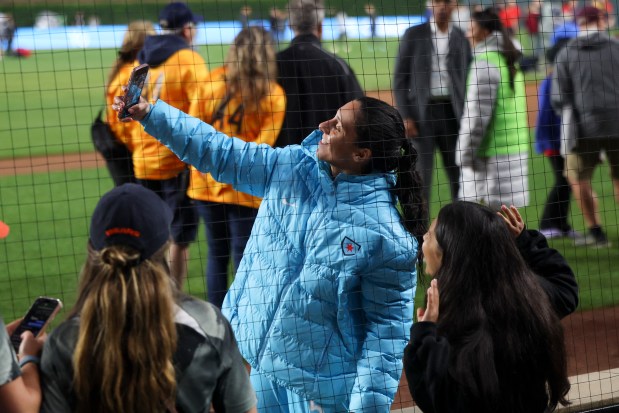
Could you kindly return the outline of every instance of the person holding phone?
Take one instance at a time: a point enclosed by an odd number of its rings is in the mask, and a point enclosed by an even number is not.
[[[418,155],[405,137],[403,120],[397,110],[385,102],[364,96],[342,106],[332,119],[326,120],[299,145],[275,148],[227,136],[211,126],[177,110],[160,100],[152,107],[144,100],[129,110],[133,118],[141,121],[146,130],[201,172],[209,172],[216,181],[232,184],[237,190],[263,198],[236,277],[224,301],[223,311],[233,326],[242,354],[251,367],[251,379],[259,399],[258,410],[265,412],[389,412],[402,373],[402,357],[412,319],[416,281],[417,239],[425,230],[426,218],[419,174],[414,170]],[[116,98],[114,108],[119,111],[124,109],[123,101]]]
[[[20,335],[21,341],[16,355],[11,337],[21,324],[22,319],[16,320],[6,326],[0,315],[0,411],[4,413],[39,413],[42,400],[39,373],[39,358],[43,344],[48,336],[44,332],[35,337],[31,331],[26,330]],[[7,237],[9,233],[9,226],[0,220],[0,239]]]
[[[125,184],[110,191],[101,198],[94,211],[91,220],[87,259],[82,271],[76,303],[68,318],[51,333],[45,345],[41,365],[43,380],[43,411],[52,413],[87,412],[103,413],[166,412],[199,413],[209,411],[211,404],[216,411],[241,412],[255,412],[256,398],[229,323],[215,306],[180,293],[171,277],[167,258],[172,218],[172,211],[154,192],[136,184]]]
[[[205,99],[204,117],[216,128],[230,136],[235,136],[246,141],[273,146],[281,129],[285,115],[286,99],[284,90],[276,83],[277,73],[273,40],[265,28],[253,26],[242,30],[236,37],[227,54],[224,66],[211,71],[209,87],[213,99]],[[188,196],[195,200],[199,215],[204,219],[208,251],[206,277],[209,302],[221,308],[228,286],[228,268],[232,257],[234,272],[238,268],[260,204],[259,198],[234,190],[232,186],[216,182],[211,174],[203,173],[192,167]]]
[[[544,236],[537,231],[527,230],[517,208],[503,206],[499,213],[479,204],[468,202],[456,202],[442,208],[424,238],[423,249],[426,272],[434,277],[427,292],[427,304],[417,309],[418,322],[411,327],[411,340],[405,351],[404,366],[410,391],[418,407],[425,412],[475,412],[540,413],[554,411],[558,404],[568,405],[566,397],[570,387],[567,375],[567,360],[561,319],[575,310],[578,303],[578,287],[571,268],[559,252],[549,247]]]
[[[31,331],[25,331],[21,336],[21,342],[17,355],[13,349],[13,346],[9,337],[20,324],[21,319],[16,320],[5,327],[4,323],[0,317],[0,410],[4,413],[38,413],[41,405],[41,390],[39,374],[39,365],[41,350],[48,335],[44,333],[35,338]]]

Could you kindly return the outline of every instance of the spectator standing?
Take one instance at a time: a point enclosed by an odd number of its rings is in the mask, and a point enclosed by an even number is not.
[[[347,102],[362,97],[364,93],[353,71],[347,63],[337,56],[323,49],[321,45],[322,25],[325,13],[323,0],[291,0],[288,5],[289,23],[294,35],[291,45],[277,54],[278,72],[278,83],[285,89],[287,101],[284,123],[276,144],[279,148],[292,144],[298,144],[325,119],[332,118],[336,111]]]
[[[571,189],[569,183],[565,177],[565,162],[561,152],[562,127],[561,118],[554,111],[551,105],[551,95],[552,69],[557,53],[561,51],[570,39],[576,37],[577,31],[571,29],[567,24],[556,29],[552,37],[552,45],[546,55],[551,68],[548,75],[540,84],[538,95],[538,112],[535,135],[535,147],[538,153],[543,154],[549,162],[554,172],[555,183],[548,195],[539,225],[540,231],[547,239],[566,236],[576,239],[582,235],[573,230],[568,221],[570,205]]]
[[[6,42],[4,53],[8,56],[14,56],[15,52],[13,49],[13,43],[16,30],[16,26],[15,21],[11,13],[0,13],[0,48],[2,47],[1,42]],[[0,58],[2,54],[2,50],[0,49]]]
[[[85,16],[84,12],[82,11],[76,11],[74,19],[74,22],[75,26],[84,26],[86,25]]]
[[[340,41],[344,41],[347,40],[347,20],[348,18],[347,14],[344,10],[340,10],[335,14],[336,25],[338,33],[338,37],[336,38]]]
[[[502,204],[514,205],[520,207],[528,204],[528,165],[529,131],[527,123],[527,111],[524,78],[517,65],[521,55],[514,45],[494,10],[490,8],[472,15],[471,36],[475,57],[471,66],[467,82],[467,90],[463,121],[460,128],[458,142],[458,163],[461,169],[460,199],[480,202],[498,210]]]
[[[411,340],[405,351],[405,369],[409,388],[417,405],[425,412],[532,413],[553,412],[558,404],[568,405],[566,398],[570,385],[567,375],[567,359],[561,319],[575,310],[578,303],[578,287],[573,273],[565,259],[554,249],[549,248],[545,238],[536,231],[525,230],[522,218],[515,207],[502,207],[503,218],[488,207],[466,202],[457,202],[443,207],[424,238],[423,249],[427,272],[434,277],[427,292],[426,306],[417,309],[418,322],[411,328]]]
[[[287,18],[285,12],[276,7],[271,7],[269,15],[269,21],[271,34],[273,38],[278,46],[283,39],[284,34],[286,29],[286,24]]]
[[[429,206],[434,169],[434,158],[435,148],[439,149],[445,166],[449,182],[449,187],[452,200],[457,199],[459,183],[459,171],[456,161],[456,147],[465,96],[466,78],[469,64],[471,60],[471,49],[464,33],[459,28],[452,25],[451,16],[456,4],[450,0],[433,0],[430,4],[432,11],[432,16],[428,22],[407,29],[400,42],[399,51],[396,62],[393,87],[396,104],[405,122],[407,135],[419,153],[418,169],[423,179],[424,187],[424,197]]]
[[[208,75],[207,65],[202,57],[192,49],[193,40],[197,32],[196,23],[199,20],[184,3],[174,2],[164,7],[160,14],[160,24],[164,34],[147,37],[143,48],[138,55],[139,63],[148,63],[151,68],[146,96],[149,101],[164,99],[172,105],[194,116],[200,117],[206,94]],[[195,240],[199,218],[192,202],[186,195],[189,179],[188,165],[179,160],[177,156],[151,136],[140,130],[140,134],[135,140],[133,151],[134,170],[139,183],[159,194],[174,212],[174,220],[172,226],[173,243],[170,249],[171,272],[181,287],[186,276],[189,243]]]
[[[498,15],[504,28],[506,29],[510,37],[514,37],[514,36],[518,31],[519,27],[519,23],[521,16],[521,9],[516,0],[508,0],[505,5],[505,6],[498,9]]]
[[[528,11],[525,24],[527,31],[531,39],[531,47],[533,56],[539,58],[542,54],[542,39],[540,35],[540,26],[541,10],[541,6],[540,2],[536,0],[531,2],[528,7]]]
[[[373,4],[369,3],[367,4],[366,4],[364,8],[365,12],[368,16],[370,21],[370,34],[372,39],[376,38],[377,32],[377,13],[376,8]]]
[[[246,5],[241,7],[239,17],[240,23],[241,21],[242,28],[246,28],[249,27],[249,23],[251,18],[252,10],[251,6]]]
[[[579,29],[577,38],[568,43],[566,48],[557,55],[553,83],[552,105],[558,112],[567,107],[573,108],[577,134],[574,145],[566,156],[566,174],[588,229],[584,238],[575,241],[575,245],[593,245],[599,247],[606,247],[610,245],[602,226],[597,197],[592,185],[592,176],[596,167],[600,162],[600,152],[604,150],[609,163],[616,201],[619,203],[619,124],[616,117],[619,112],[619,73],[616,69],[619,64],[619,41],[611,38],[607,31],[607,19],[599,9],[586,5],[576,16]]]
[[[44,396],[43,410],[50,413],[91,412],[179,412],[191,413],[208,412],[212,405],[215,411],[255,412],[256,398],[229,324],[216,307],[178,292],[167,263],[172,211],[155,193],[137,184],[125,184],[110,191],[101,198],[93,213],[90,226],[87,260],[82,270],[77,301],[68,318],[52,332],[45,345],[41,364]]]
[[[260,412],[389,412],[401,374],[401,358],[411,323],[416,277],[417,238],[424,230],[426,217],[420,192],[421,183],[414,169],[417,154],[405,137],[403,120],[390,104],[365,96],[344,105],[333,118],[324,122],[299,145],[277,148],[232,139],[211,127],[174,109],[161,101],[151,107],[144,101],[128,110],[135,119],[141,120],[146,129],[198,169],[210,173],[219,181],[231,183],[238,189],[263,198],[254,227],[235,280],[224,302],[224,313],[232,323],[243,356],[252,367],[251,380],[258,394]],[[122,111],[124,103],[117,98],[115,108]]]
[[[129,24],[115,62],[111,69],[106,82],[107,122],[117,140],[127,147],[129,153],[133,152],[134,143],[134,137],[140,133],[139,125],[120,122],[116,113],[111,108],[114,97],[124,95],[122,87],[127,85],[133,68],[138,65],[137,54],[142,48],[147,36],[157,34],[151,22],[144,21],[134,21]],[[103,154],[106,160],[106,164],[116,186],[135,181],[132,157],[126,158],[127,154],[124,150],[122,153]]]
[[[39,358],[43,344],[48,336],[44,333],[35,338],[30,331],[26,331],[22,334],[18,354],[16,356],[10,337],[19,325],[21,319],[15,321],[6,326],[0,316],[0,410],[4,413],[39,413],[42,399],[39,374]],[[0,239],[5,238],[10,232],[10,227],[0,220]]]
[[[276,83],[277,73],[274,47],[270,35],[261,27],[250,27],[241,31],[228,51],[224,67],[212,71],[210,75],[210,86],[212,99],[205,100],[204,118],[218,130],[230,136],[234,136],[246,141],[273,146],[280,131],[285,113],[286,98],[283,89]],[[244,193],[235,191],[232,186],[216,182],[210,174],[203,173],[192,167],[190,186],[188,192],[189,197],[195,200],[198,211],[205,223],[208,254],[206,277],[209,302],[221,308],[228,286],[228,270],[231,257],[235,272],[238,268],[260,204],[260,199]]]

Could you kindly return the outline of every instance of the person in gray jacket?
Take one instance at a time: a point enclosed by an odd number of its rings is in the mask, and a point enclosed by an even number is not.
[[[465,96],[467,71],[472,58],[471,48],[463,31],[451,23],[452,12],[457,5],[455,0],[432,0],[429,5],[433,15],[428,22],[409,28],[402,37],[396,63],[393,87],[396,105],[405,121],[407,137],[412,140],[419,154],[418,167],[424,182],[424,197],[429,205],[434,167],[434,157],[435,147],[439,147],[448,177],[452,201],[457,199],[459,184],[459,169],[456,163],[456,145]]]
[[[610,37],[607,31],[608,25],[607,19],[598,8],[586,6],[577,15],[579,33],[556,58],[556,67],[553,78],[551,101],[553,108],[560,113],[565,108],[572,107],[576,134],[574,141],[566,156],[566,174],[589,231],[584,238],[575,241],[575,245],[593,245],[599,247],[606,247],[610,245],[603,229],[596,196],[591,183],[593,173],[600,160],[601,151],[604,150],[609,161],[616,200],[619,204],[619,124],[617,120],[619,107],[619,41]]]

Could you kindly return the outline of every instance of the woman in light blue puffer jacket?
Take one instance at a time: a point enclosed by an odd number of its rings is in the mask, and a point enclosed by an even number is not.
[[[414,170],[417,155],[405,137],[402,119],[394,108],[382,101],[366,97],[348,103],[340,109],[334,118],[323,123],[300,144],[276,149],[230,137],[160,101],[151,107],[144,101],[131,110],[134,119],[141,119],[146,131],[166,145],[184,161],[241,191],[264,198],[235,279],[225,300],[223,311],[230,320],[242,354],[252,368],[251,378],[259,399],[259,410],[266,412],[389,412],[401,376],[403,350],[408,341],[412,321],[416,280],[417,237],[425,233],[426,217],[420,191],[420,179]],[[122,102],[117,98],[115,108],[122,111]],[[399,201],[402,217],[396,207]]]

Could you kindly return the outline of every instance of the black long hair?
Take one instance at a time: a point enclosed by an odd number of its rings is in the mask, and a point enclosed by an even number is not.
[[[357,139],[357,146],[370,149],[372,153],[369,172],[395,172],[397,176],[397,181],[393,191],[398,198],[402,213],[402,222],[405,227],[421,244],[423,235],[426,231],[428,218],[426,205],[422,193],[422,180],[419,174],[415,169],[418,155],[410,140],[406,138],[404,124],[401,116],[395,108],[382,100],[366,96],[356,100],[361,104],[355,118]]]
[[[552,412],[559,402],[563,405],[569,404],[566,398],[570,385],[567,376],[567,365],[563,331],[560,321],[535,274],[528,268],[502,218],[489,208],[470,202],[456,202],[442,208],[437,218],[435,237],[442,251],[442,263],[436,274],[440,293],[440,316],[437,323],[439,333],[447,338],[453,348],[450,354],[450,374],[463,390],[472,411],[488,412],[492,411],[525,412],[534,397],[541,394],[534,404],[539,403],[542,412],[548,406]]]
[[[472,14],[472,20],[478,24],[482,28],[490,32],[501,32],[503,39],[503,46],[500,52],[505,58],[508,65],[510,86],[514,90],[514,80],[518,69],[517,64],[521,56],[521,52],[516,48],[507,30],[502,23],[494,8],[490,7]]]

